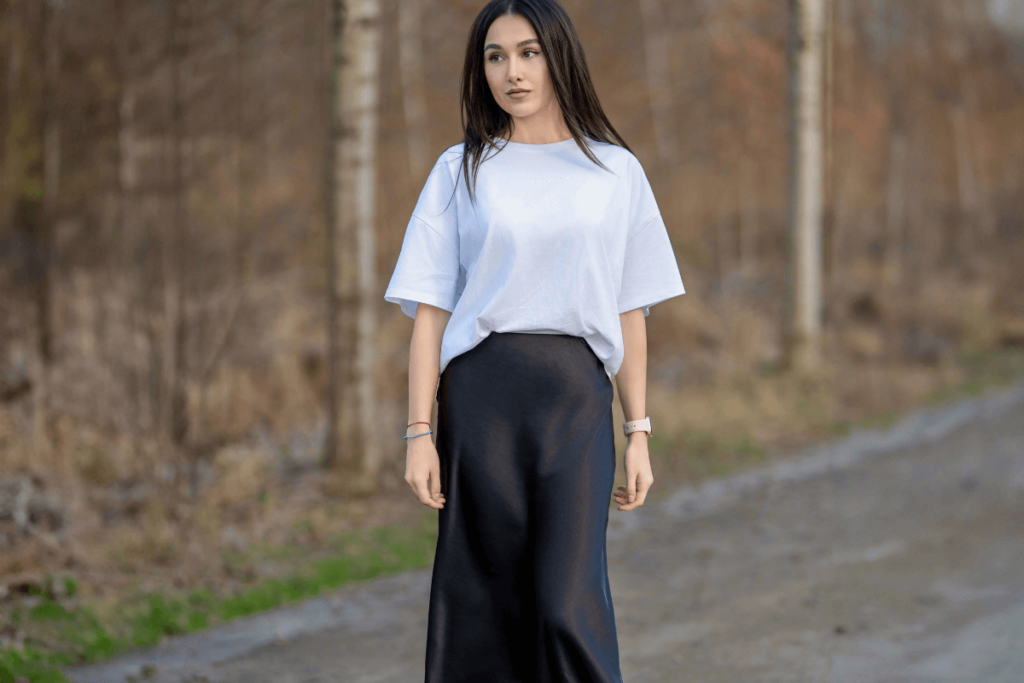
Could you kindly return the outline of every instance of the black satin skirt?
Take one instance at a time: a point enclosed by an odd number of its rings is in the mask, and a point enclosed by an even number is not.
[[[560,334],[491,333],[475,347],[451,360],[439,378],[436,441],[446,505],[439,513],[439,532],[430,591],[425,683],[621,683],[618,643],[607,569],[606,536],[616,464],[612,419],[613,386],[597,356],[582,337]]]

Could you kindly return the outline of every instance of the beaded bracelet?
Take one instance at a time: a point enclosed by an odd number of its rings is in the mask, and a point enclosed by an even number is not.
[[[433,429],[430,430],[419,434],[409,435],[404,436],[401,438],[406,439],[413,438],[418,436],[427,435],[433,433]]]

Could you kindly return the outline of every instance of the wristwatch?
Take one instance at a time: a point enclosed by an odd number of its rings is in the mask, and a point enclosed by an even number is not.
[[[649,416],[641,420],[629,421],[623,423],[623,428],[624,434],[628,436],[631,433],[635,431],[646,431],[649,437],[653,435],[653,433]]]

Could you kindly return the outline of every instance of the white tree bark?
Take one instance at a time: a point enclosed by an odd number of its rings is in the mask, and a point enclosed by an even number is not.
[[[347,251],[353,245],[355,250],[339,261],[344,272],[345,265],[355,265],[354,283],[343,271],[340,276],[351,284],[356,304],[354,357],[352,378],[356,404],[346,401],[347,425],[351,430],[362,481],[369,486],[374,486],[379,468],[381,451],[376,424],[376,396],[374,379],[375,343],[377,325],[376,256],[376,157],[380,88],[379,84],[381,25],[379,0],[350,0],[343,39],[344,60],[341,72],[341,116],[347,127],[342,138],[341,188],[343,200],[338,208],[342,227],[338,234],[354,236],[354,244],[339,245]]]
[[[820,363],[821,257],[821,229],[823,182],[823,77],[826,7],[825,0],[796,0],[793,5],[799,13],[800,44],[797,51],[797,87],[795,108],[796,138],[794,169],[795,188],[793,237],[794,241],[794,281],[793,334],[790,357],[795,370],[812,370]]]

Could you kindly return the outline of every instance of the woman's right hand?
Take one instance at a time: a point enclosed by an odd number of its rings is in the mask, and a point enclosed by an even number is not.
[[[421,502],[425,505],[434,509],[443,509],[445,499],[441,492],[440,477],[440,463],[436,448],[429,435],[408,439],[407,454],[407,465],[405,479]],[[415,429],[410,429],[408,433],[417,433]]]

